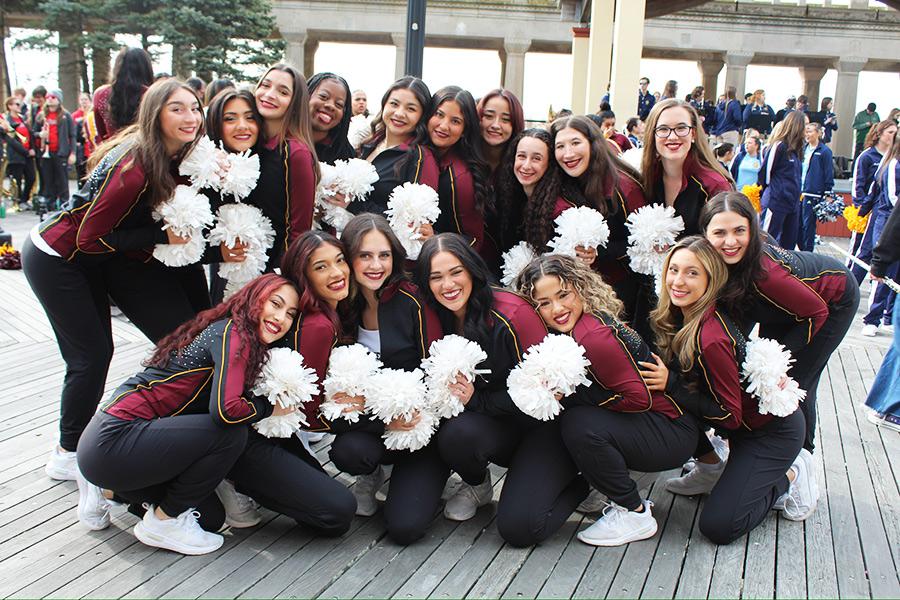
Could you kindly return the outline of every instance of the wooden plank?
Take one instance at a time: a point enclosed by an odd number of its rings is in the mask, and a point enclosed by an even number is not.
[[[703,505],[702,499],[695,511],[690,540],[674,597],[679,598],[706,598],[709,593],[716,559],[717,546],[704,537],[699,531],[698,524]]]
[[[579,541],[573,536],[540,592],[538,597],[550,599],[559,599],[572,597],[582,578],[593,555],[595,548]],[[569,518],[577,520],[576,533],[586,526],[585,517],[577,513]]]
[[[744,582],[744,564],[747,553],[747,545],[748,537],[746,535],[726,546],[717,546],[714,566],[708,594],[709,599],[720,598],[741,598]]]
[[[664,527],[660,526],[660,540],[641,595],[642,598],[651,598],[674,597],[682,571],[686,553],[691,543],[692,526],[697,510],[697,502],[691,498],[683,496],[674,496],[674,500]]]
[[[779,517],[775,519],[777,524],[775,598],[796,598],[807,597],[807,573],[808,565],[806,560],[804,523],[792,521]]]
[[[572,513],[564,524],[562,528],[551,537],[533,550],[521,568],[507,587],[502,598],[537,598],[545,584],[559,563],[566,548],[571,544],[582,545],[574,536],[581,527],[582,515],[578,513]]]
[[[467,598],[497,598],[501,596],[506,588],[521,568],[533,550],[531,547],[521,548],[511,546],[504,543],[504,547],[490,563],[465,596]],[[487,532],[491,535],[495,535],[502,540],[496,528],[496,519]]]
[[[493,519],[485,528],[466,552],[428,597],[433,598],[461,598],[465,596],[498,554],[504,543],[497,530]],[[485,512],[494,515],[495,506],[481,508],[478,513]]]
[[[775,580],[775,552],[776,522],[778,517],[775,511],[770,511],[765,520],[748,534],[743,593],[743,598],[772,598],[774,594]]]

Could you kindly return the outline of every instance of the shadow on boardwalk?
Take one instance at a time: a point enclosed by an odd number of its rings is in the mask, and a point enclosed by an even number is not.
[[[498,535],[491,506],[481,509],[473,520],[459,524],[437,517],[424,540],[404,548],[386,538],[380,516],[356,519],[349,534],[337,539],[315,538],[283,516],[264,511],[264,521],[255,528],[230,532],[221,551],[203,557],[185,557],[141,545],[130,532],[137,518],[116,508],[111,528],[89,533],[76,522],[77,491],[74,482],[53,482],[44,475],[43,466],[57,435],[58,401],[63,369],[49,325],[20,272],[0,272],[4,304],[0,316],[0,340],[4,359],[0,364],[0,596],[74,598],[224,597],[502,598],[683,598],[900,597],[900,497],[897,470],[900,460],[900,434],[876,428],[867,422],[860,406],[890,341],[886,335],[861,339],[857,323],[832,359],[820,385],[817,475],[822,493],[817,511],[805,524],[783,520],[773,512],[759,528],[730,546],[716,547],[697,533],[696,521],[702,500],[672,496],[659,483],[674,473],[644,476],[639,483],[654,502],[660,532],[652,539],[613,549],[596,549],[578,542],[573,534],[594,519],[574,513],[561,531],[541,546],[528,549],[507,547]],[[128,322],[114,318],[115,353],[107,386],[110,390],[135,371],[150,345]],[[29,215],[14,215],[2,222],[20,244],[34,218]],[[316,449],[330,474],[352,486],[352,478],[337,472],[328,460],[327,440]],[[503,485],[502,470],[495,471],[496,499]]]

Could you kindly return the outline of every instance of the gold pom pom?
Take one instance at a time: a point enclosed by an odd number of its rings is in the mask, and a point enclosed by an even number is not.
[[[859,216],[859,208],[853,205],[849,205],[844,208],[843,215],[847,223],[848,230],[852,232],[863,233],[865,232],[867,226],[869,215],[862,217]]]
[[[757,213],[761,213],[761,205],[760,200],[761,190],[761,186],[757,184],[743,186],[741,191],[750,201]]]

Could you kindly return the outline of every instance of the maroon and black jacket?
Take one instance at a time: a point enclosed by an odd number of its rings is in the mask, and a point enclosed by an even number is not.
[[[321,391],[321,385],[324,381],[331,352],[337,342],[339,333],[334,324],[325,313],[319,312],[300,313],[294,320],[292,328],[282,341],[282,345],[290,348],[300,353],[303,357],[303,364],[315,371]],[[319,406],[324,400],[324,394],[320,393],[317,397],[303,405],[303,412],[309,425],[305,429],[312,431],[328,431],[332,429],[330,422],[319,414]]]
[[[253,204],[261,209],[271,221],[276,233],[270,264],[277,266],[277,260],[296,237],[312,228],[315,199],[316,181],[314,159],[310,150],[303,142],[294,139],[280,140],[273,138],[266,141],[260,152],[261,172],[258,187],[262,186],[260,192],[254,195]]]
[[[166,243],[168,238],[158,222],[153,219],[146,197],[150,184],[142,167],[130,151],[131,143],[126,142],[110,151],[90,175],[82,191],[84,203],[72,202],[67,209],[53,215],[40,227],[39,234],[62,258],[70,261],[92,257],[109,257],[114,253],[123,252],[138,260],[150,261],[155,243]]]
[[[758,410],[758,401],[745,391],[742,385],[740,369],[746,354],[746,340],[739,328],[726,314],[719,311],[712,304],[703,317],[695,341],[698,350],[693,367],[688,373],[681,373],[678,364],[670,365],[669,378],[666,388],[666,394],[676,399],[682,408],[718,428],[733,430],[741,428],[748,430],[760,428],[774,418],[771,414],[761,415]]]
[[[714,170],[701,165],[689,154],[683,166],[683,175],[681,189],[673,205],[676,215],[681,216],[685,224],[684,230],[680,237],[684,237],[704,233],[700,230],[699,221],[700,213],[706,202],[720,192],[733,190],[733,184],[721,174]],[[647,190],[649,202],[655,204],[665,205],[665,194],[663,181],[661,176],[653,190]]]
[[[427,185],[437,191],[439,183],[439,168],[431,150],[424,145],[404,143],[394,147],[383,150],[372,162],[377,172],[379,179],[366,199],[352,202],[348,206],[347,210],[354,214],[371,213],[384,215],[390,195],[394,188],[407,182],[417,183]],[[360,147],[360,158],[366,159],[384,138],[377,138]]]
[[[235,329],[232,319],[223,319],[212,323],[179,352],[172,352],[166,367],[150,367],[130,378],[116,389],[101,409],[105,413],[127,421],[138,419],[150,420],[180,415],[209,413],[213,421],[219,426],[242,425],[257,421],[271,414],[272,406],[266,398],[255,396],[249,390],[253,383],[246,380],[247,352],[246,343]]]
[[[477,253],[482,254],[485,242],[485,223],[484,210],[477,208],[473,176],[466,161],[452,148],[439,159],[438,165],[440,170],[438,190],[441,214],[434,225],[435,233],[456,233],[462,235]]]
[[[498,289],[493,289],[493,303],[486,337],[480,343],[488,358],[478,365],[478,369],[490,369],[490,374],[479,375],[474,382],[475,391],[465,409],[493,415],[523,415],[515,405],[507,391],[507,379],[510,372],[521,360],[526,351],[532,346],[541,342],[547,334],[547,330],[542,320],[528,301],[514,293]]]
[[[591,386],[579,386],[574,394],[563,400],[563,404],[586,404],[620,412],[636,412],[655,411],[674,419],[684,414],[672,398],[663,393],[650,391],[639,372],[639,361],[652,362],[650,349],[637,333],[616,319],[607,315],[594,313],[584,313],[569,335],[586,350],[586,356],[590,362],[589,377],[592,381]]]
[[[762,278],[755,282],[751,291],[753,300],[750,318],[759,323],[766,333],[765,337],[776,339],[796,356],[810,343],[829,317],[831,307],[842,300],[848,287],[856,284],[849,271],[840,263],[833,258],[812,252],[788,251],[773,245],[764,245],[761,258],[764,274]]]

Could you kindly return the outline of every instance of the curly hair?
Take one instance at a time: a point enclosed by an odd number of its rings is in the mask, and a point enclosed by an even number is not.
[[[579,296],[588,312],[604,314],[620,320],[624,310],[624,305],[617,297],[612,287],[603,281],[600,275],[575,258],[565,255],[551,254],[541,256],[531,261],[516,279],[515,286],[519,293],[537,306],[534,297],[534,287],[538,280],[545,276],[557,277],[563,287],[571,286]],[[548,327],[553,325],[547,322]]]
[[[213,308],[201,312],[193,319],[181,325],[158,343],[152,355],[142,364],[149,367],[165,367],[173,356],[177,355],[205,330],[212,323],[223,319],[230,318],[239,337],[246,349],[247,359],[245,370],[245,381],[252,384],[268,357],[268,347],[261,339],[259,334],[261,313],[265,303],[277,289],[285,285],[297,289],[293,282],[271,272],[255,278],[226,300]]]

